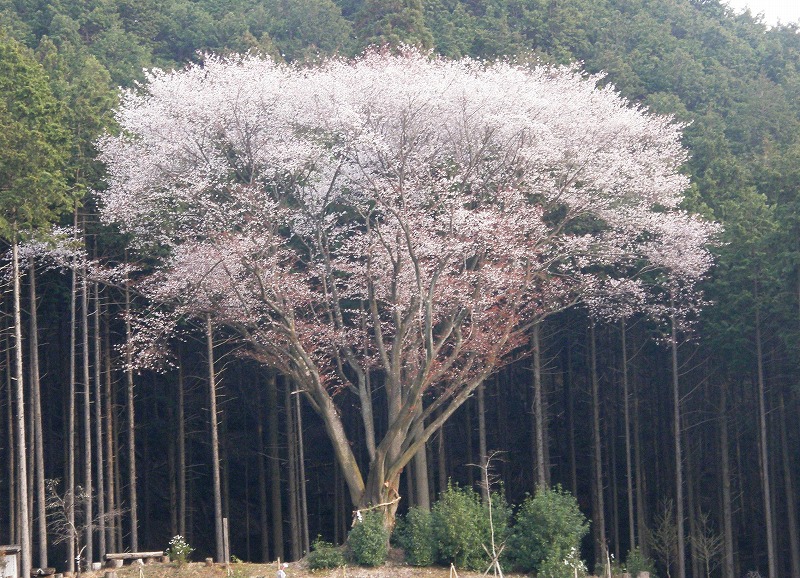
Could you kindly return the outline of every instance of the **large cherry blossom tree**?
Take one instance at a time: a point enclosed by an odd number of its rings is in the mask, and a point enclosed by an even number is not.
[[[253,57],[208,57],[203,64],[172,72],[152,71],[143,85],[125,94],[117,116],[122,132],[100,142],[109,173],[108,188],[101,196],[103,217],[129,233],[133,246],[157,261],[156,270],[140,284],[153,303],[142,337],[151,342],[171,333],[180,319],[201,318],[238,337],[250,355],[291,378],[323,420],[356,507],[382,507],[390,525],[397,507],[399,474],[421,446],[493,371],[525,350],[527,329],[554,311],[583,300],[595,308],[623,294],[647,301],[643,271],[662,271],[690,287],[711,265],[706,247],[715,228],[678,208],[689,180],[679,170],[687,155],[681,145],[681,126],[632,105],[575,67],[536,67],[435,58],[410,49],[398,56],[373,51],[354,61],[334,60],[312,67],[287,66]],[[365,469],[356,459],[336,405],[347,389],[358,398],[370,463]],[[141,359],[148,362],[158,347],[142,350]]]

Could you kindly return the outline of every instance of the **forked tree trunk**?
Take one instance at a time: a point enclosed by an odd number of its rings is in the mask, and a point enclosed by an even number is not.
[[[34,442],[36,511],[37,526],[38,558],[39,567],[44,568],[48,567],[48,548],[46,511],[45,476],[40,375],[39,361],[38,324],[38,307],[36,289],[36,271],[34,262],[32,258],[29,265],[30,315],[30,349],[31,385],[34,419]]]
[[[21,576],[26,577],[31,576],[32,562],[31,551],[29,510],[28,503],[30,496],[28,489],[27,454],[25,423],[23,369],[23,349],[21,326],[20,286],[20,272],[17,236],[15,231],[12,240],[12,273],[13,295],[14,341],[15,361],[14,371],[16,406],[16,431],[19,510],[19,535],[21,566]]]
[[[212,460],[211,464],[212,470],[215,535],[215,551],[217,563],[225,563],[224,556],[223,524],[219,444],[218,423],[216,393],[216,374],[215,370],[213,332],[210,316],[206,316],[206,324],[208,379],[210,408],[211,442]]]

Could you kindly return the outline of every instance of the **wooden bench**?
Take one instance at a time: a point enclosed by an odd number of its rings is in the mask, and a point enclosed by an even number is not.
[[[108,567],[117,568],[122,566],[125,560],[130,560],[136,563],[150,564],[158,560],[163,562],[166,557],[163,551],[157,551],[153,552],[135,552],[113,553],[107,553],[105,556]]]

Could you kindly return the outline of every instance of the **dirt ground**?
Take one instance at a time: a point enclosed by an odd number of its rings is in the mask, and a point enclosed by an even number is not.
[[[179,567],[172,563],[158,563],[146,565],[126,565],[116,570],[117,578],[275,578],[278,568],[277,563],[268,564],[240,563],[230,563],[229,570],[223,565],[206,566],[202,563],[189,563]],[[383,566],[375,568],[351,567],[349,566],[333,570],[320,570],[313,572],[306,567],[303,560],[289,564],[285,571],[288,578],[479,578],[484,574],[463,570],[454,571],[441,567],[413,567],[397,561],[390,561]],[[106,578],[105,570],[83,573],[81,578]],[[503,573],[510,578],[524,578],[523,574]]]

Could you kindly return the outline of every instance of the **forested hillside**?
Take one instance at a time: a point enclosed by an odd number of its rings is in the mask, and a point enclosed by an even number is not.
[[[735,14],[717,0],[166,0],[0,0],[0,231],[4,241],[3,350],[0,389],[0,543],[32,546],[32,565],[74,570],[75,545],[41,524],[47,503],[79,486],[94,498],[77,509],[50,507],[50,518],[73,522],[91,535],[83,560],[100,560],[104,552],[163,549],[176,533],[186,537],[197,557],[219,555],[218,517],[229,519],[231,553],[244,560],[299,559],[315,536],[342,544],[353,519],[353,500],[316,401],[298,394],[289,371],[266,355],[247,355],[229,328],[189,320],[164,348],[169,362],[149,369],[141,343],[158,323],[135,323],[152,308],[140,283],[164,256],[98,219],[98,193],[107,187],[105,168],[98,158],[98,137],[119,132],[114,117],[120,90],[145,81],[147,68],[179,69],[212,53],[255,53],[300,66],[336,55],[353,58],[370,45],[414,45],[451,58],[554,64],[579,63],[631,102],[684,123],[683,142],[690,157],[680,170],[691,180],[682,208],[722,224],[713,267],[700,283],[705,301],[680,324],[674,316],[598,315],[583,303],[540,316],[527,337],[425,444],[400,476],[398,515],[412,506],[428,507],[450,482],[479,489],[480,462],[496,451],[494,472],[509,504],[518,504],[541,483],[570,490],[593,525],[581,553],[591,569],[603,565],[606,549],[621,562],[635,546],[656,561],[660,576],[737,576],[800,576],[800,461],[800,117],[800,27],[768,28],[750,14]],[[369,429],[386,430],[388,410],[379,393],[389,378],[378,370],[364,377],[374,418],[365,431],[365,398],[342,386],[336,398],[355,462],[364,470],[374,455]],[[79,239],[54,250],[42,240],[53,224]]]

